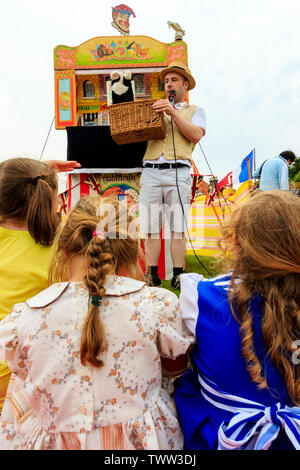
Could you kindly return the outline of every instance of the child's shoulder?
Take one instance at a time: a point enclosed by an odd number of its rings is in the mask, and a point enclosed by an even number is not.
[[[230,272],[216,276],[212,278],[204,279],[202,281],[206,282],[205,286],[209,288],[208,286],[214,286],[222,289],[226,291],[228,291],[231,279],[232,273],[230,270]]]
[[[123,276],[116,276],[110,275],[112,276],[107,276],[106,280],[104,284],[106,295],[113,296],[122,296],[140,291],[147,284],[143,281],[141,281],[127,277]]]
[[[63,293],[67,288],[71,282],[63,282],[61,283],[56,283],[45,289],[26,301],[26,305],[32,308],[41,308],[46,306],[58,299]]]
[[[185,273],[180,276],[181,292],[185,291],[189,292],[193,290],[210,289],[216,287],[221,288],[227,291],[229,287],[232,274],[230,270],[228,273],[219,275],[212,278],[205,278],[201,275],[196,273]]]
[[[176,294],[173,292],[165,288],[159,287],[150,287],[149,285],[148,289],[150,294],[151,299],[158,304],[159,302],[176,304],[180,301],[179,300]]]

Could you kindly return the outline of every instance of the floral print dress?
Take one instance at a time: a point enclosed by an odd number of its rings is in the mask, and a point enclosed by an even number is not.
[[[100,352],[105,365],[100,369],[80,363],[81,329],[89,307],[89,293],[84,284],[75,282],[55,284],[24,303],[15,305],[9,315],[0,323],[0,357],[6,360],[15,375],[9,386],[1,419],[0,440],[0,449],[147,449],[183,449],[183,437],[177,418],[174,402],[161,386],[161,356],[173,359],[186,352],[193,338],[182,336],[179,303],[176,295],[164,289],[147,287],[145,283],[124,277],[109,276],[105,284],[106,294],[99,309],[107,340],[107,347]]]

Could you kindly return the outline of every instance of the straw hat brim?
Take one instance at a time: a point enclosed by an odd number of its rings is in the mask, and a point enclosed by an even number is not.
[[[188,80],[189,84],[188,90],[192,90],[196,85],[196,83],[192,75],[183,68],[179,66],[172,65],[168,67],[167,67],[160,72],[161,79],[164,81],[166,74],[170,73],[171,72],[178,73],[182,75]]]

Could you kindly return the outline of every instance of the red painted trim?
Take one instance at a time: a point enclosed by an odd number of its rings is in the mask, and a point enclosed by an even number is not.
[[[139,263],[143,272],[146,273],[147,269],[146,265],[145,250],[145,244],[143,238],[141,241],[141,249],[143,253],[143,256],[140,256],[138,257]]]
[[[68,193],[68,210],[72,209],[71,208],[72,198],[72,191],[69,189],[72,188],[72,176],[70,173],[68,176],[68,185],[67,189],[69,190]]]
[[[167,61],[163,63],[130,63],[110,64],[96,65],[98,64],[92,65],[84,65],[82,66],[78,65],[73,69],[72,70],[76,71],[77,70],[83,70],[96,69],[94,70],[121,68],[135,68],[160,67],[164,67],[168,65]],[[55,68],[56,73],[57,72],[61,72],[66,71],[71,69],[60,68]]]
[[[85,173],[81,174],[80,175],[80,198],[85,196],[89,196],[90,194],[90,187],[85,181],[87,177],[87,174],[83,174]]]
[[[161,242],[161,250],[159,259],[158,264],[158,272],[159,276],[161,279],[165,279],[166,273],[166,269],[165,250],[165,240],[163,237],[164,232],[164,228],[162,227],[160,234]]]

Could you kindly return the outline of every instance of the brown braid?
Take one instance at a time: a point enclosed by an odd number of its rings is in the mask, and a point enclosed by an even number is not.
[[[119,218],[119,202],[98,197],[85,197],[80,200],[59,229],[54,243],[55,251],[52,260],[49,275],[49,283],[68,281],[68,259],[73,255],[83,255],[86,262],[86,267],[83,280],[89,291],[90,297],[103,298],[106,294],[104,286],[108,275],[122,274],[125,269],[127,275],[137,279],[143,280],[143,274],[138,261],[140,253],[140,244],[138,239],[130,238],[130,236],[125,237]],[[92,303],[87,313],[82,330],[80,353],[82,365],[88,362],[95,367],[102,367],[104,363],[98,356],[105,351],[107,345],[104,326],[101,317],[101,306]],[[109,238],[108,230],[112,223],[106,213],[100,217],[98,209],[110,203],[114,208],[115,219],[115,238]],[[108,235],[104,238],[92,235],[97,229]]]
[[[97,237],[94,237],[91,242],[87,251],[88,259],[88,271],[84,278],[84,282],[89,290],[91,296],[95,296],[103,298],[105,294],[105,289],[103,285],[107,276],[113,271],[114,259],[110,252],[110,244],[109,240],[101,240]],[[106,349],[106,344],[104,327],[99,314],[99,306],[91,305],[85,320],[82,332],[80,353],[81,357],[81,361],[84,365],[87,361],[96,367],[102,367],[104,363],[97,358],[101,350]]]

